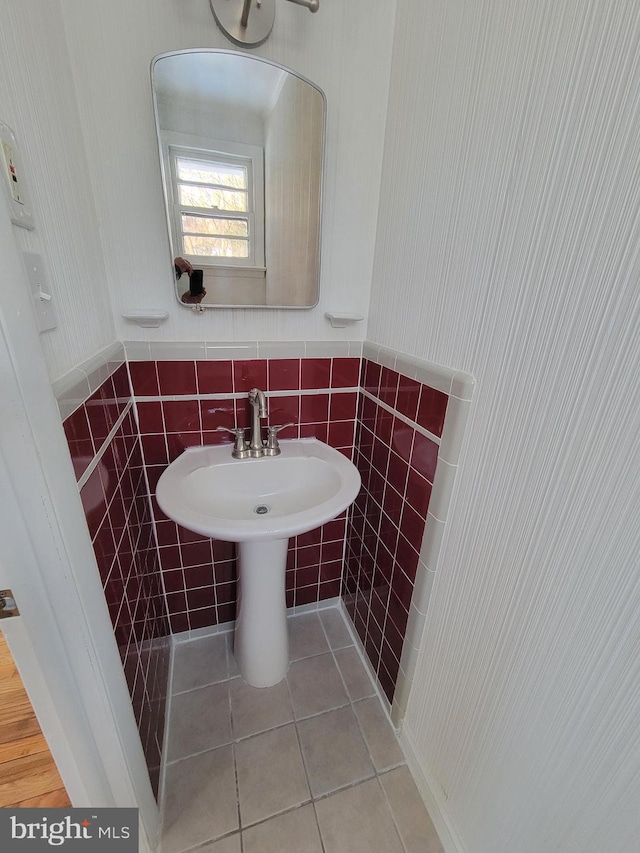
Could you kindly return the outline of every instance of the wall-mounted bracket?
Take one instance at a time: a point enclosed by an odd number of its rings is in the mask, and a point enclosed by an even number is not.
[[[0,619],[15,617],[20,615],[19,611],[11,590],[9,589],[0,590]]]
[[[351,325],[364,320],[364,316],[355,314],[332,312],[325,312],[324,316],[328,319],[333,328],[344,328],[349,325]]]
[[[211,9],[217,24],[224,34],[235,44],[241,47],[256,47],[265,42],[269,36],[273,28],[275,20],[275,0],[210,0]],[[319,10],[319,0],[288,0],[296,4],[304,6],[314,13]]]
[[[169,316],[168,312],[158,311],[139,311],[137,312],[133,312],[123,313],[121,316],[125,319],[137,323],[140,327],[147,328],[155,328],[159,327],[161,323],[167,320]]]

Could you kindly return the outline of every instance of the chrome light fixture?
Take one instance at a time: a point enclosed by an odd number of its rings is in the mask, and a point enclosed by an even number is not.
[[[275,19],[275,0],[229,0],[210,0],[211,9],[217,24],[227,38],[240,47],[255,47],[265,42],[272,30]],[[288,0],[307,8],[312,12],[317,12],[319,8],[319,0]]]

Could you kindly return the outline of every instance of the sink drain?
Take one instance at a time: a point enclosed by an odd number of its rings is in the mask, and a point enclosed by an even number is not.
[[[261,504],[254,507],[253,511],[255,514],[262,515],[266,514],[270,512],[270,507],[265,504]]]

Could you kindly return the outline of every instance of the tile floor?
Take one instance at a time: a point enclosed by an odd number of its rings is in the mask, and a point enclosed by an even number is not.
[[[270,689],[250,688],[239,678],[231,650],[232,634],[220,634],[177,645],[174,658],[173,689],[169,721],[169,747],[163,803],[162,853],[375,853],[442,853],[443,849],[408,770],[396,738],[338,609],[330,609],[289,618],[291,667],[285,680]]]

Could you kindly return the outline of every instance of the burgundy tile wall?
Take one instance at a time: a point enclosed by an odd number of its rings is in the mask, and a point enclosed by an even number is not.
[[[343,596],[345,604],[384,692],[391,703],[395,687],[438,454],[438,444],[419,431],[417,425],[441,437],[448,399],[446,394],[366,359],[362,361],[361,386],[368,394],[361,393],[359,398],[354,460],[361,474],[363,487],[352,508],[347,529],[347,544]]]
[[[169,625],[160,579],[149,497],[143,470],[141,446],[134,418],[127,370],[124,364],[78,409],[64,421],[64,427],[78,480],[99,455],[99,461],[80,491],[82,501],[118,646],[138,725],[154,792],[157,796],[164,729],[169,660]],[[108,445],[105,440],[125,410],[124,418]]]
[[[131,408],[107,448],[103,442],[132,399],[125,366],[121,367],[64,424],[78,480],[99,453],[101,460],[80,492],[154,787],[160,762],[168,668],[167,634],[227,622],[235,618],[236,587],[235,545],[203,538],[165,518],[153,497],[160,474],[187,446],[231,442],[229,435],[215,430],[218,426],[248,426],[246,392],[255,385],[269,392],[269,423],[295,422],[281,434],[283,438],[316,436],[355,460],[364,485],[347,519],[347,514],[290,541],[286,577],[287,606],[303,605],[342,594],[383,690],[392,701],[439,447],[416,427],[441,436],[448,399],[446,394],[372,362],[351,357],[222,361],[133,362],[128,366],[139,418],[136,426]],[[144,475],[145,467],[152,498],[152,513]],[[367,394],[353,391],[359,383]],[[156,523],[157,549],[153,533],[153,519]],[[346,533],[346,564],[342,561]]]
[[[229,434],[215,431],[217,427],[248,427],[247,392],[254,386],[268,392],[269,424],[295,423],[280,434],[281,438],[318,437],[352,458],[359,377],[360,358],[290,358],[213,361],[132,362],[129,366],[137,410],[144,459],[152,493],[164,468],[189,445],[232,443]],[[175,524],[165,516],[153,500],[162,572],[171,628],[175,632],[227,622],[235,618],[236,586],[235,547],[230,543],[205,539]],[[290,540],[286,577],[288,606],[305,604],[340,595],[346,514],[319,529]],[[77,427],[78,443],[83,439],[82,424]]]

